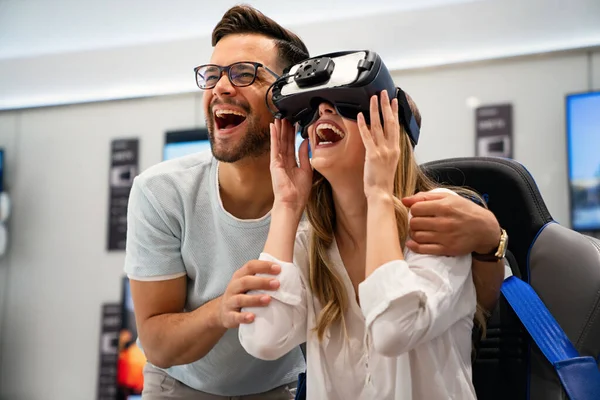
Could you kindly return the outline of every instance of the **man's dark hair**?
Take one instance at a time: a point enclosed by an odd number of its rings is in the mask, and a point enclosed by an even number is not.
[[[278,51],[279,66],[283,69],[287,68],[308,58],[309,54],[307,47],[299,37],[256,9],[247,5],[239,5],[233,7],[227,11],[212,32],[212,46],[215,46],[220,40],[229,35],[234,34],[259,34],[270,38],[274,40]]]

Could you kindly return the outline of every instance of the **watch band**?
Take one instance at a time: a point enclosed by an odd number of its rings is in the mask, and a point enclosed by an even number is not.
[[[501,228],[501,234],[499,243],[497,248],[486,254],[482,254],[474,252],[472,254],[473,259],[480,261],[487,262],[496,262],[504,258],[505,256],[508,245],[508,235],[506,231]]]

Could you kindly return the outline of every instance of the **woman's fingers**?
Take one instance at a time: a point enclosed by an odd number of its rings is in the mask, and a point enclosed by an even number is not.
[[[271,144],[270,153],[271,163],[275,162],[278,158],[279,154],[279,140],[276,127],[275,122],[274,122],[270,124],[270,140]]]
[[[299,150],[299,154],[300,168],[306,172],[312,173],[312,167],[310,163],[309,152],[309,143],[308,139],[304,139],[300,146]]]
[[[282,120],[283,136],[283,141],[286,148],[286,162],[290,167],[297,166],[296,154],[295,149],[295,136],[294,128],[291,123],[287,120]]]
[[[367,125],[362,112],[357,115],[357,123],[362,140],[364,145],[367,152],[373,151],[376,145],[369,129]]]
[[[385,90],[381,94],[381,101],[380,101],[382,113],[384,121],[384,134],[390,143],[397,143],[398,138],[399,134],[399,127],[396,122],[397,120],[397,110],[396,113],[396,118],[394,117],[393,104],[390,104],[389,96]],[[392,103],[397,101],[395,98]]]
[[[375,144],[379,143],[381,136],[383,136],[379,110],[378,97],[375,95],[371,97],[370,106],[370,129],[371,135]]]

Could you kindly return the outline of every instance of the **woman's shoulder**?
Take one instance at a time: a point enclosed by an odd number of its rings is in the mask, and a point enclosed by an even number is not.
[[[306,220],[302,220],[299,225],[297,230],[294,248],[294,263],[301,271],[304,275],[308,276],[309,264],[310,256],[309,252],[310,246],[309,247],[310,240],[311,228],[310,223]]]
[[[435,188],[426,192],[427,193],[448,193],[453,194],[459,196],[459,194],[452,190],[448,188],[442,187],[438,187],[436,188]]]
[[[455,195],[460,196],[458,193],[450,189],[443,187],[437,187],[435,188],[427,191],[419,192],[420,193],[447,193]],[[408,216],[408,217],[409,222],[412,218],[412,214],[409,209]]]
[[[311,228],[310,224],[308,220],[303,218],[300,223],[297,230],[296,235],[295,241],[297,246],[299,245],[308,249],[308,246]]]

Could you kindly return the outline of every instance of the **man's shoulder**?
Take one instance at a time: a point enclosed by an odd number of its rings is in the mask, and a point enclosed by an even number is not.
[[[199,182],[208,177],[213,158],[211,151],[206,151],[197,153],[162,162],[152,166],[144,171],[136,178],[137,184],[150,189],[158,187],[171,186],[175,188],[194,186],[192,182]]]

